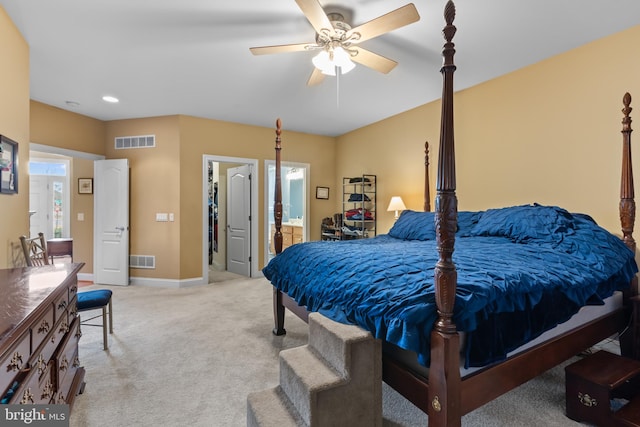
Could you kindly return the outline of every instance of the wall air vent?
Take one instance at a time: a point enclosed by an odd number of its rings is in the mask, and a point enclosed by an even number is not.
[[[151,269],[155,269],[155,256],[141,255],[130,255],[129,260],[130,268]]]
[[[139,136],[135,136],[115,137],[115,149],[125,149],[144,148],[155,147],[155,135],[143,135]]]

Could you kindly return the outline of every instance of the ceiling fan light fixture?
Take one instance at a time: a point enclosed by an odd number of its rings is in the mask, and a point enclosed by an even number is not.
[[[316,68],[318,68],[324,75],[336,76],[336,67],[340,67],[340,74],[345,74],[352,70],[355,66],[348,53],[343,48],[338,46],[331,51],[326,50],[322,50],[319,54],[312,58],[312,62]]]

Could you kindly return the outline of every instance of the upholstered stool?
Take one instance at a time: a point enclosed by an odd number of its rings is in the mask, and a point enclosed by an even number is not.
[[[107,315],[108,313],[109,333],[113,333],[112,310],[112,290],[101,289],[99,290],[91,290],[77,293],[77,306],[78,312],[101,309],[102,310],[102,314],[91,317],[85,320],[81,321],[81,325],[94,326],[101,326],[103,329],[103,340],[104,350],[108,350],[107,325]],[[102,325],[87,323],[88,322],[99,317],[102,316]]]

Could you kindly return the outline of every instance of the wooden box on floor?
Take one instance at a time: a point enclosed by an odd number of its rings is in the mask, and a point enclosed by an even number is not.
[[[639,426],[640,411],[637,410],[640,405],[640,361],[635,360],[617,355],[604,351],[599,351],[566,367],[566,413],[568,417],[576,421],[589,423],[599,426]],[[628,402],[618,412],[614,412],[612,405],[613,400],[618,398],[620,402]]]

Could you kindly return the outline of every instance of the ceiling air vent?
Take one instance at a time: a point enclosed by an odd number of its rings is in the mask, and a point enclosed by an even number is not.
[[[115,137],[115,149],[123,149],[144,148],[155,147],[155,135],[143,135],[139,136],[135,136]]]

